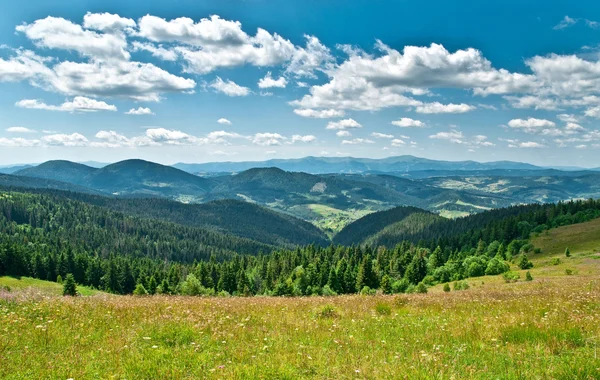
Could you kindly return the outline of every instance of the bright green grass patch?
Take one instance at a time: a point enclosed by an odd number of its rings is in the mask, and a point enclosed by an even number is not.
[[[8,287],[8,288],[16,290],[24,290],[29,288],[49,295],[62,295],[63,289],[63,285],[53,282],[26,277],[15,278],[15,277],[4,276],[0,278],[0,286]],[[79,293],[83,296],[89,296],[97,294],[102,292],[83,286],[78,286],[77,288]]]
[[[572,253],[596,253],[600,252],[600,219],[596,219],[588,222],[561,227],[549,230],[531,240],[535,247],[541,248],[544,254],[564,254],[565,248],[569,248]]]

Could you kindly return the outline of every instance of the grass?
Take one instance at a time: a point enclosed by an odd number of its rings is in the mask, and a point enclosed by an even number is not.
[[[443,292],[441,284],[431,288],[428,294],[286,298],[263,297],[247,298],[219,298],[110,296],[99,292],[89,297],[59,297],[61,285],[30,279],[0,278],[0,285],[10,285],[11,292],[0,290],[0,378],[14,379],[29,378],[150,378],[193,379],[197,378],[286,379],[318,378],[322,379],[371,378],[444,379],[600,379],[600,363],[597,352],[600,341],[600,260],[593,259],[596,221],[552,230],[534,241],[545,250],[540,254],[531,254],[533,281],[525,282],[525,271],[511,267],[522,279],[508,284],[499,275],[468,279],[469,290]],[[568,243],[573,256],[566,259],[563,244]],[[561,257],[561,264],[555,266],[549,262],[555,257]],[[27,290],[43,290],[43,297]],[[582,241],[570,237],[580,232]],[[566,275],[565,268],[573,269],[572,275]]]
[[[515,283],[473,287],[466,291],[434,292],[425,295],[313,297],[305,298],[219,298],[106,296],[78,297],[8,298],[0,301],[0,378],[168,378],[181,379],[204,378],[263,378],[268,379],[329,378],[462,378],[488,379],[557,378],[600,378],[600,363],[595,356],[600,334],[600,280],[574,276]]]
[[[62,295],[63,289],[63,285],[59,284],[55,282],[45,281],[28,277],[15,278],[15,277],[4,276],[0,278],[0,288],[4,288],[8,287],[12,290],[20,290],[21,292],[33,292],[41,294],[39,295],[54,296]],[[84,286],[78,286],[79,293],[84,296],[89,296],[102,293],[98,291]]]
[[[352,209],[344,210],[320,204],[309,204],[305,205],[293,206],[290,211],[306,220],[310,221],[315,225],[326,233],[330,237],[344,228],[348,224],[374,211],[370,208],[360,209]]]

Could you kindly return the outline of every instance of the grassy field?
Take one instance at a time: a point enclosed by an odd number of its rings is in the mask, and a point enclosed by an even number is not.
[[[439,285],[423,295],[314,297],[300,298],[218,298],[109,296],[101,293],[87,297],[68,298],[30,293],[12,284],[10,292],[0,290],[0,378],[82,379],[87,378],[158,378],[191,379],[201,378],[284,379],[312,378],[335,379],[355,378],[461,379],[600,379],[600,360],[597,355],[600,342],[600,260],[591,243],[568,239],[580,229],[588,230],[590,239],[596,239],[594,223],[557,229],[535,240],[545,251],[530,257],[536,266],[531,270],[534,280],[530,282],[505,283],[500,276],[469,279],[470,289],[445,293]],[[564,258],[563,241],[569,244],[574,257]],[[566,275],[564,267],[573,268],[574,274]],[[553,265],[553,258],[561,258],[561,264]],[[8,278],[1,278],[0,284],[8,284]]]

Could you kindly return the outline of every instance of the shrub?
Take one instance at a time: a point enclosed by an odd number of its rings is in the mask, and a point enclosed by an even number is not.
[[[399,293],[403,293],[407,292],[407,288],[408,288],[410,284],[409,284],[408,280],[403,278],[403,279],[396,281],[392,284],[392,292],[396,294]]]
[[[504,261],[497,258],[494,258],[489,261],[486,269],[485,272],[486,275],[496,275],[509,271],[510,269],[509,265],[505,262]]]
[[[561,262],[560,258],[553,258],[551,262],[552,265],[559,265]]]
[[[540,254],[542,251],[542,249],[540,248],[535,248],[534,251],[535,254]]]
[[[456,281],[453,285],[455,291],[466,290],[470,288],[470,287],[466,281]]]
[[[506,283],[516,282],[520,279],[520,275],[518,273],[509,271],[503,274],[503,277]]]
[[[375,309],[378,315],[390,315],[391,313],[391,308],[389,304],[385,303],[377,303]]]
[[[419,293],[427,293],[428,291],[427,286],[422,282],[421,282],[417,285],[416,290],[416,292]]]
[[[337,318],[339,315],[335,308],[331,305],[324,305],[317,313],[317,317],[320,318]]]
[[[142,283],[138,283],[135,288],[133,292],[133,295],[138,296],[143,296],[148,295],[148,293]]]
[[[526,273],[526,281],[532,281],[533,279],[533,278],[530,272],[528,270]]]
[[[570,276],[571,275],[573,274],[573,270],[571,269],[565,269],[565,274]]]
[[[526,270],[524,269],[529,269],[533,267],[533,263],[530,262],[525,254],[523,254],[520,259],[518,263],[518,265],[521,269]]]
[[[231,297],[231,294],[225,290],[222,290],[217,293],[218,298],[219,297],[223,297],[224,298]]]
[[[338,294],[333,290],[331,289],[329,285],[325,285],[322,290],[322,295],[327,297],[330,296],[334,296]]]
[[[56,281],[59,284],[63,284],[63,279],[61,275],[58,275]]]
[[[565,256],[567,257],[571,257],[571,253],[568,247],[565,249]]]
[[[451,289],[448,283],[445,283],[443,289],[444,292],[450,292],[451,290]]]
[[[77,286],[73,275],[69,273],[66,277],[63,287],[63,295],[66,296],[76,296],[77,294]]]
[[[376,290],[369,288],[371,287],[365,286],[361,289],[360,294],[363,295],[374,295],[376,294]]]

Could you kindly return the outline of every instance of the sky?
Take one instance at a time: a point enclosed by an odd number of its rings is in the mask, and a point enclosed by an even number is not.
[[[0,18],[0,164],[37,163],[53,159],[112,162],[136,157],[162,163],[259,160],[312,156],[348,156],[377,158],[407,154],[440,160],[521,161],[540,165],[600,167],[600,1],[428,1],[249,0],[191,1],[33,1],[4,3]]]

